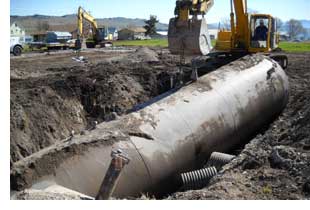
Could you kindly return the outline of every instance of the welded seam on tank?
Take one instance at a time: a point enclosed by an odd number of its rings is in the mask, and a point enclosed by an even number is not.
[[[133,145],[140,157],[141,158],[144,165],[151,180],[152,183],[153,181],[149,168],[148,168],[146,163],[142,155],[139,151],[138,149],[132,140],[129,138],[130,143]]]
[[[182,115],[182,113],[179,114],[180,117],[185,123],[189,130],[190,130],[191,134],[190,136],[193,136],[194,132],[187,121],[185,119]],[[196,143],[197,143],[196,139],[194,138],[193,137],[194,144],[197,145]]]

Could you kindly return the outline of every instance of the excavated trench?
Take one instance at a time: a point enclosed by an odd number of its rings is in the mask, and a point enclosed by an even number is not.
[[[180,75],[179,59],[166,52],[144,48],[139,48],[135,53],[102,62],[76,66],[61,63],[69,62],[63,58],[54,64],[44,57],[30,62],[22,60],[19,65],[17,61],[11,63],[11,88],[10,137],[11,141],[10,148],[11,164],[45,148],[61,140],[68,138],[72,132],[79,133],[92,128],[94,124],[112,120],[119,116],[126,114],[137,108],[136,106],[145,102],[180,85],[180,81],[189,81],[191,73],[189,65],[181,67],[186,73]],[[209,67],[207,71],[199,71],[199,77],[214,69]],[[220,67],[221,65],[215,64],[214,68]]]
[[[170,89],[170,74],[178,76],[178,59],[172,58],[165,54],[154,62],[123,62],[118,61],[74,67],[63,66],[62,62],[67,58],[62,58],[61,64],[55,64],[56,67],[46,69],[46,73],[40,75],[41,70],[45,63],[40,60],[33,59],[29,69],[25,60],[21,65],[14,61],[11,66],[11,166],[18,161],[68,137],[73,129],[77,134],[93,126],[94,121],[100,122],[118,117],[115,113],[126,115],[136,105],[146,101],[163,92]],[[310,54],[291,54],[290,59],[290,66],[287,72],[290,77],[292,96],[288,107],[280,118],[268,128],[262,128],[259,136],[243,150],[243,144],[230,151],[229,154],[238,154],[242,151],[236,162],[229,165],[229,171],[213,180],[210,187],[197,191],[177,192],[168,198],[173,199],[286,199],[304,198],[303,192],[310,192],[308,187],[309,179],[309,141],[307,117],[308,109],[307,103],[308,99],[309,70],[307,60]],[[282,145],[286,148],[293,148],[297,157],[293,162],[293,167],[281,166],[282,171],[269,164],[271,150],[278,144]],[[81,199],[77,197],[66,195],[49,194],[45,196],[43,192],[27,194],[26,192],[21,194],[20,199]],[[44,164],[50,159],[46,158],[41,161],[30,165],[27,171],[39,173],[45,168],[46,172],[54,168]],[[65,153],[49,157],[61,162],[65,155],[76,154],[86,146],[81,145],[81,149],[75,146],[65,149]],[[25,183],[18,183],[15,179],[22,175],[22,167],[20,167],[21,173],[16,176],[11,173],[11,190],[18,190],[19,186],[26,186]],[[115,94],[124,98],[125,103],[115,103]],[[113,90],[113,85],[124,89],[120,95],[118,90]],[[269,184],[272,188],[272,193],[266,194],[266,189]],[[165,193],[158,198],[167,197]],[[15,69],[21,70],[15,75]],[[27,71],[31,72],[31,76],[27,76]],[[125,100],[126,96],[133,100]],[[279,181],[275,181],[274,177],[278,177]],[[153,81],[152,85],[148,85],[150,81]],[[125,83],[120,85],[122,79]],[[294,185],[298,187],[297,192]],[[102,85],[108,83],[112,85]],[[240,189],[239,193],[235,189]]]
[[[142,47],[132,54],[113,60],[79,66],[52,65],[47,63],[45,72],[40,73],[44,67],[44,63],[38,59],[39,65],[34,64],[29,67],[23,62],[19,65],[12,63],[12,67],[25,70],[15,73],[15,69],[11,72],[12,75],[31,72],[30,77],[11,77],[11,88],[10,137],[11,141],[10,148],[11,164],[45,148],[59,141],[69,137],[73,130],[76,134],[93,128],[94,124],[112,120],[137,109],[139,105],[180,85],[182,81],[189,81],[191,73],[189,65],[181,67],[186,73],[180,74],[179,60],[169,54],[155,51]],[[208,72],[200,71],[199,77]],[[36,72],[33,77],[32,72]]]
[[[155,60],[138,62],[130,60],[104,62],[76,67],[68,67],[50,68],[46,70],[49,74],[41,77],[32,77],[25,79],[11,79],[11,118],[10,122],[11,148],[11,164],[45,148],[61,140],[68,138],[73,131],[77,134],[86,130],[91,130],[95,124],[112,120],[122,115],[129,113],[136,105],[141,104],[175,87],[180,82],[179,71],[174,61],[164,61],[156,58]]]
[[[44,110],[44,113],[56,113],[54,118],[49,118],[50,121],[59,120],[58,117],[62,117],[69,113],[69,119],[64,119],[68,133],[64,137],[68,137],[71,131],[70,128],[75,126],[74,122],[78,121],[82,124],[80,129],[71,129],[79,133],[85,130],[92,130],[94,126],[94,122],[110,121],[116,119],[121,115],[125,115],[136,109],[137,105],[142,104],[147,101],[170,90],[178,85],[181,77],[179,74],[178,68],[169,66],[159,62],[147,62],[145,63],[127,63],[127,65],[116,63],[111,64],[107,63],[103,63],[93,66],[89,66],[85,69],[52,69],[52,71],[71,72],[66,75],[61,74],[61,80],[57,75],[51,78],[37,79],[27,86],[24,93],[34,93],[35,97],[40,99],[41,104],[48,105],[44,107],[51,110]],[[163,188],[157,198],[163,198],[179,189],[179,179],[174,183],[167,183],[159,187]],[[235,148],[231,151],[235,154],[238,153],[244,144],[233,147]],[[58,106],[54,99],[60,99],[63,103],[64,107]],[[128,133],[132,136],[147,139],[146,136],[140,136]],[[55,130],[52,126],[48,126],[49,132],[53,132]],[[11,154],[11,162],[15,162],[20,159],[12,160],[12,152]],[[36,152],[35,151],[24,155],[28,156]],[[41,96],[44,94],[48,95],[47,99]],[[48,103],[50,98],[54,101],[50,104]],[[25,129],[26,125],[19,127]],[[20,81],[14,81],[17,85]],[[15,94],[19,99],[20,95]],[[18,188],[16,185],[12,188]],[[19,86],[18,90],[22,90]],[[72,147],[72,151],[76,150]]]

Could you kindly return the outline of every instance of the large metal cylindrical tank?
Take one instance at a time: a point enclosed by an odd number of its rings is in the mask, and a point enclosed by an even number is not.
[[[16,167],[27,164],[26,169],[21,174],[19,178],[31,179],[32,188],[42,188],[44,182],[51,182],[90,196],[96,196],[111,159],[110,154],[112,147],[121,149],[129,155],[131,162],[125,168],[116,187],[114,196],[120,198],[131,196],[137,196],[143,193],[159,193],[168,186],[174,175],[199,167],[213,151],[226,152],[236,145],[246,141],[265,124],[271,122],[286,106],[289,96],[289,85],[287,76],[280,66],[272,60],[262,55],[247,56],[206,75],[199,78],[197,82],[192,83],[176,91],[157,98],[140,110],[132,113],[112,122],[100,124],[97,129],[85,136],[75,136],[72,142],[75,146],[82,145],[91,145],[91,142],[97,142],[81,154],[72,155],[56,163],[51,161],[49,166],[53,172],[39,174],[38,165],[34,171],[29,166],[32,161],[34,166],[39,162],[39,158],[43,158],[52,153],[60,153],[63,149],[46,150],[44,154],[35,155],[26,161],[17,163]],[[110,135],[112,132],[114,140],[108,143],[106,136]],[[69,148],[72,144],[64,147]]]

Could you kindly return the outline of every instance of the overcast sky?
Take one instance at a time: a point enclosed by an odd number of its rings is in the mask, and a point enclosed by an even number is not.
[[[174,12],[175,0],[96,0],[10,0],[11,6],[10,11],[11,15],[30,15],[37,14],[61,16],[67,14],[77,13],[78,6],[82,6],[96,18],[118,17],[139,18],[148,18],[150,14],[157,15],[161,22],[168,23]],[[267,13],[280,18],[284,20],[288,20],[292,18],[297,19],[306,19],[310,20],[310,0],[248,0],[248,7],[261,13]],[[208,23],[216,23],[225,18],[229,18],[230,8],[230,0],[215,0],[215,4],[207,16]]]

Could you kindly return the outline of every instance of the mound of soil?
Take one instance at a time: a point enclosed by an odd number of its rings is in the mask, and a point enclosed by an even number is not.
[[[136,53],[129,56],[128,57],[132,59],[135,62],[159,62],[158,54],[155,51],[145,47],[141,47],[136,50]]]

